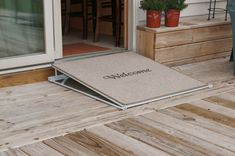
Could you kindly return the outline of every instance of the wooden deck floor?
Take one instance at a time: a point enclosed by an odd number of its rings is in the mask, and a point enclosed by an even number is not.
[[[235,155],[235,79],[232,73],[232,65],[226,58],[175,67],[176,70],[191,76],[199,80],[213,84],[213,88],[191,94],[156,102],[124,111],[120,111],[114,108],[79,94],[46,82],[21,86],[0,89],[0,145],[1,155],[63,155],[139,155],[177,155],[181,156],[188,155],[219,155],[224,156]]]

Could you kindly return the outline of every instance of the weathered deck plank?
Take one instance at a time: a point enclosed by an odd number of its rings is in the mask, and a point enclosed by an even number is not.
[[[195,136],[190,133],[183,131],[180,130],[171,125],[163,123],[158,122],[159,117],[158,117],[154,120],[152,120],[143,116],[141,116],[134,119],[138,121],[138,122],[147,124],[147,125],[162,131],[162,132],[166,132],[165,133],[181,139],[182,141],[191,142],[189,143],[200,147],[207,150],[204,150],[209,153],[215,153],[213,154],[218,155],[222,156],[224,155],[233,156],[235,152],[231,152],[231,151],[224,148],[222,148],[212,143],[207,142],[207,141]],[[179,126],[181,126],[180,123]],[[175,124],[177,124],[176,122]]]
[[[29,155],[25,153],[19,149],[13,149],[15,150],[10,150],[0,153],[0,156],[27,156]]]
[[[93,133],[84,130],[73,134],[66,135],[65,137],[75,142],[99,155],[108,155],[119,156],[117,155],[126,156],[131,156],[134,154],[112,143],[110,139],[110,141],[100,137]]]
[[[218,104],[223,106],[226,107],[230,108],[235,110],[235,96],[228,93],[224,93],[226,94],[223,94],[219,96],[214,96],[203,99],[204,100],[209,102]]]
[[[173,136],[153,127],[148,125],[144,123],[138,122],[137,120],[133,119],[128,119],[109,124],[107,126],[134,139],[138,140],[153,147],[161,150],[167,153],[177,156],[182,156],[191,155],[200,156],[205,154],[210,155],[214,155],[214,153],[207,151],[201,147],[184,140],[184,141],[177,137]]]
[[[64,156],[63,154],[58,152],[52,148],[51,148],[48,146],[42,143],[35,143],[37,144],[28,145],[20,148],[20,150],[21,150],[28,155],[33,156]]]
[[[170,108],[163,110],[160,111],[160,112],[173,117],[181,120],[185,122],[199,126],[210,130],[232,138],[235,139],[235,132],[234,134],[235,128],[220,123],[215,121],[212,118],[211,120],[202,116],[195,114],[189,111],[184,111],[183,109],[179,109],[175,107],[171,108]],[[179,105],[178,107],[180,107]]]
[[[199,101],[191,102],[192,105],[199,107],[203,109],[209,110],[209,111],[221,114],[225,116],[227,116],[234,119],[235,122],[235,110],[225,107],[222,106],[217,104],[201,100],[197,100]]]
[[[138,141],[123,134],[113,130],[105,126],[98,126],[100,127],[95,127],[91,129],[88,129],[88,131],[90,131],[95,134],[107,140],[109,140],[118,146],[130,152],[130,155],[134,155],[143,156],[141,155],[148,156],[159,155],[163,156],[167,156],[171,155],[165,152],[160,149],[149,146],[146,144]]]
[[[172,127],[173,128],[183,132],[199,138],[208,142],[212,144],[214,144],[225,149],[235,152],[235,144],[234,139],[231,138],[220,134],[198,126],[190,124],[175,118],[169,116],[158,112],[154,112],[143,116],[151,120],[159,122],[159,123],[167,125]]]
[[[81,155],[98,155],[91,147],[85,147],[78,143],[64,136],[65,135],[87,129],[86,133],[94,135],[96,139],[104,139],[103,148],[110,147],[109,143],[113,144],[112,148],[120,148],[121,154],[148,155],[158,152],[168,155],[212,155],[229,156],[235,155],[234,150],[234,133],[235,123],[234,119],[235,79],[232,73],[231,65],[227,59],[220,59],[176,67],[177,71],[190,75],[199,80],[213,84],[214,88],[209,89],[194,93],[160,101],[124,111],[119,110],[75,92],[60,87],[47,82],[4,88],[0,88],[0,151],[4,151],[10,148],[15,148],[20,147],[26,150],[15,149],[2,153],[0,155],[17,155],[24,155],[27,149],[32,152],[37,149],[51,149],[61,154],[66,154],[81,153]],[[39,146],[30,146],[29,144],[37,143],[43,141]],[[147,119],[148,115],[155,119]],[[143,152],[142,147],[148,149]],[[28,145],[25,147],[21,146]]]
[[[179,109],[191,112],[192,113],[196,114],[203,117],[214,121],[231,127],[235,128],[234,118],[231,118],[225,115],[210,111],[206,109],[205,109],[195,106],[188,104],[182,104],[184,105],[175,106]]]
[[[84,147],[77,143],[65,137],[57,137],[59,138],[48,139],[50,140],[43,141],[43,143],[52,148],[56,150],[65,155],[69,155],[90,156],[97,156],[97,154],[91,151],[90,151]]]

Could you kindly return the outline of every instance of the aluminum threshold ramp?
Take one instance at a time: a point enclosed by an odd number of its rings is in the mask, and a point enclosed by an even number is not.
[[[61,61],[52,65],[56,72],[54,76],[48,78],[49,81],[62,86],[78,92],[95,99],[120,109],[125,109],[172,97],[208,88],[210,86],[182,74],[165,66],[132,52],[125,52],[121,53],[76,60]]]

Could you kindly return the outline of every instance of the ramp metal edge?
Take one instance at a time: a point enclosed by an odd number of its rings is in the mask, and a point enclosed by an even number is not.
[[[183,91],[174,93],[167,95],[159,97],[158,97],[151,99],[141,102],[131,104],[127,105],[126,104],[126,108],[129,108],[138,106],[146,104],[153,102],[159,101],[162,100],[169,98],[171,98],[182,95],[187,94],[198,91],[205,89],[211,88],[214,86],[210,85],[206,85],[199,87]]]
[[[61,86],[67,88],[85,95],[94,99],[98,100],[107,104],[115,107],[119,109],[123,110],[134,107],[146,104],[153,102],[159,101],[165,99],[175,97],[177,96],[186,94],[191,93],[197,91],[198,91],[205,89],[214,87],[211,85],[206,85],[199,87],[183,91],[174,93],[167,95],[146,100],[146,101],[134,103],[133,104],[125,105],[114,103],[107,101],[96,96],[94,96],[83,91],[69,86],[65,84],[65,83],[69,77],[63,74],[62,75],[58,75],[54,76],[48,78],[48,82],[49,81],[56,84]],[[80,82],[75,81],[78,83]],[[87,88],[90,90],[92,89]],[[96,91],[91,90],[94,92]],[[103,95],[98,94],[101,96]],[[60,81],[62,82],[57,82]],[[106,98],[105,96],[104,98]]]
[[[90,86],[84,82],[71,75],[64,71],[60,69],[53,65],[52,66],[55,70],[55,76],[57,76],[59,71],[61,73],[64,75],[71,78],[84,86],[90,89],[91,90],[92,90],[101,96],[107,99],[108,99],[117,105],[121,106],[124,107],[122,106],[127,106],[127,104],[123,104],[117,100],[112,98],[112,97],[109,96],[96,89],[91,86]]]
[[[80,93],[84,95],[99,101],[103,102],[107,104],[115,107],[119,109],[123,110],[127,109],[126,105],[120,105],[113,103],[107,101],[100,98],[96,96],[94,96],[83,91],[69,86],[65,84],[65,83],[69,77],[68,77],[65,75],[55,75],[57,76],[52,76],[48,78],[48,81],[56,84],[61,86],[72,90]],[[57,82],[61,80],[62,80],[62,82]],[[77,83],[79,83],[78,81]]]

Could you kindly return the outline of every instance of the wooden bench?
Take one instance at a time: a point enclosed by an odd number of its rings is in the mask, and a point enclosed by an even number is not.
[[[181,20],[179,27],[171,28],[162,26],[161,28],[154,29],[141,26],[137,26],[137,51],[141,54],[152,59],[164,64],[172,66],[173,65],[177,65],[189,63],[211,59],[221,57],[227,56],[231,53],[232,43],[232,38],[231,25],[230,21],[224,21],[224,18],[219,19],[215,19],[208,21],[206,17],[197,17],[193,18],[185,18]]]

